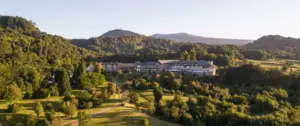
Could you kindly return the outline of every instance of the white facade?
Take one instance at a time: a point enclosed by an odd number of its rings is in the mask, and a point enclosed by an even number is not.
[[[214,76],[216,73],[216,67],[214,66],[212,61],[206,61],[202,60],[194,61],[188,61],[170,60],[159,60],[160,66],[161,64],[162,71],[176,72],[180,72],[188,74],[205,75],[210,76]]]

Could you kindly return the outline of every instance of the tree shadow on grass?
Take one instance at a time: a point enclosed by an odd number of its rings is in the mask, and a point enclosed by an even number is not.
[[[122,102],[122,99],[108,99],[104,102],[107,103],[113,103]]]
[[[53,108],[57,111],[59,107],[61,102],[57,101],[41,101],[41,104],[44,106],[50,103],[52,104]],[[36,108],[36,103],[38,102],[34,102],[30,103],[18,103],[26,110],[34,110],[35,106]]]
[[[12,120],[11,121],[16,123],[21,122],[23,122],[26,118],[28,115],[26,114],[12,113],[0,113],[0,122],[4,122],[3,121],[5,117],[5,116],[10,115],[12,116]]]

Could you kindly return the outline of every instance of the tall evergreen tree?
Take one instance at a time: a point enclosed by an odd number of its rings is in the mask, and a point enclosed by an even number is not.
[[[190,53],[190,60],[197,60],[196,55],[196,51],[194,47],[189,53]]]
[[[80,62],[82,63],[79,63],[77,68],[75,72],[75,78],[74,78],[76,82],[76,84],[79,88],[80,86],[79,77],[82,76],[86,76],[86,63],[83,61]]]
[[[66,69],[64,68],[61,69],[57,71],[56,72],[55,76],[55,80],[58,84],[60,94],[63,95],[70,94],[72,89],[71,89],[69,76]]]
[[[163,94],[163,91],[161,87],[159,87],[153,90],[153,91],[155,102],[159,102],[162,98]]]

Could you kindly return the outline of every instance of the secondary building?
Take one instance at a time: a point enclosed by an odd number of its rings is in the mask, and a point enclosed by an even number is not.
[[[136,62],[136,70],[139,72],[157,72],[155,73],[159,72],[159,64],[156,62]]]
[[[100,64],[102,65],[103,69],[107,72],[115,72],[119,71],[119,63],[117,62],[101,62]]]

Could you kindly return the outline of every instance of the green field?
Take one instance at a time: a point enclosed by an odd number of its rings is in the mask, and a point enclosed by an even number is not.
[[[98,114],[94,116],[93,117],[91,121],[92,124],[102,126],[111,126],[130,125],[141,125],[141,120],[145,118],[146,118],[149,120],[150,126],[179,126],[179,124],[176,124],[161,120],[158,119],[153,117],[148,116],[138,111],[134,108],[130,107],[116,107],[104,113]]]
[[[137,91],[142,98],[140,100],[140,102],[146,101],[145,100],[149,102],[149,101],[153,101],[154,99],[153,93],[152,89],[148,89],[150,90],[143,90]],[[174,95],[172,94],[164,94],[162,98],[164,100],[168,103],[172,101],[173,101],[174,97]],[[183,100],[187,101],[188,99],[188,97],[183,96],[183,98],[182,96]]]
[[[126,105],[125,106],[121,106],[121,95],[116,94],[111,97],[107,103],[104,103],[102,108],[97,108],[89,110],[86,110],[92,115],[91,124],[93,125],[106,126],[110,126],[131,125],[141,125],[141,120],[145,118],[147,118],[149,121],[150,126],[179,126],[179,124],[176,124],[172,123],[152,117],[148,116],[145,114],[136,110],[135,106],[131,104],[126,103]],[[141,97],[140,102],[146,102],[148,101],[142,98]]]
[[[300,61],[298,60],[284,60],[280,59],[268,60],[251,60],[247,59],[247,62],[253,64],[259,65],[264,68],[269,69],[282,69],[282,68],[286,63],[290,63],[292,64],[290,68],[292,68],[293,71],[297,71],[300,70]],[[243,61],[237,60],[239,61],[235,61],[239,64],[242,64]]]
[[[44,105],[51,103],[56,110],[57,112],[62,99],[62,97],[50,97],[52,98],[42,99],[26,100],[22,100],[15,102],[22,105],[22,110],[16,113],[7,113],[6,110],[8,106],[8,103],[4,100],[0,100],[0,120],[4,120],[2,119],[7,115],[12,115],[13,119],[12,121],[15,122],[20,122],[20,120],[23,120],[25,115],[35,114],[34,109],[37,102],[39,101]]]
[[[174,124],[166,121],[160,120],[156,118],[148,116],[145,114],[136,110],[135,106],[130,104],[126,104],[126,106],[121,106],[122,101],[121,98],[121,94],[114,94],[99,108],[95,108],[87,110],[86,110],[92,117],[91,121],[91,125],[109,126],[132,125],[141,125],[141,120],[145,118],[147,118],[148,119],[151,126],[176,126],[179,124]],[[54,108],[55,108],[57,112],[63,97],[52,97],[50,98],[43,99],[27,100],[21,100],[16,103],[18,103],[22,105],[22,110],[16,113],[7,113],[5,112],[7,108],[8,103],[4,100],[0,100],[0,120],[4,120],[2,119],[7,115],[12,115],[13,117],[13,122],[19,122],[25,119],[24,116],[36,113],[34,112],[35,104],[39,101],[44,105],[50,103],[52,104]],[[74,116],[72,119],[68,120],[63,120],[60,122],[66,124],[64,123],[72,122],[77,119]],[[165,100],[172,100],[172,97],[167,96],[163,98],[167,99]],[[141,97],[141,102],[147,102],[147,100]],[[152,92],[148,91],[150,92],[142,92],[145,94],[151,94]],[[61,117],[65,116],[62,113],[58,113]],[[79,90],[78,90],[74,92],[79,92]]]

